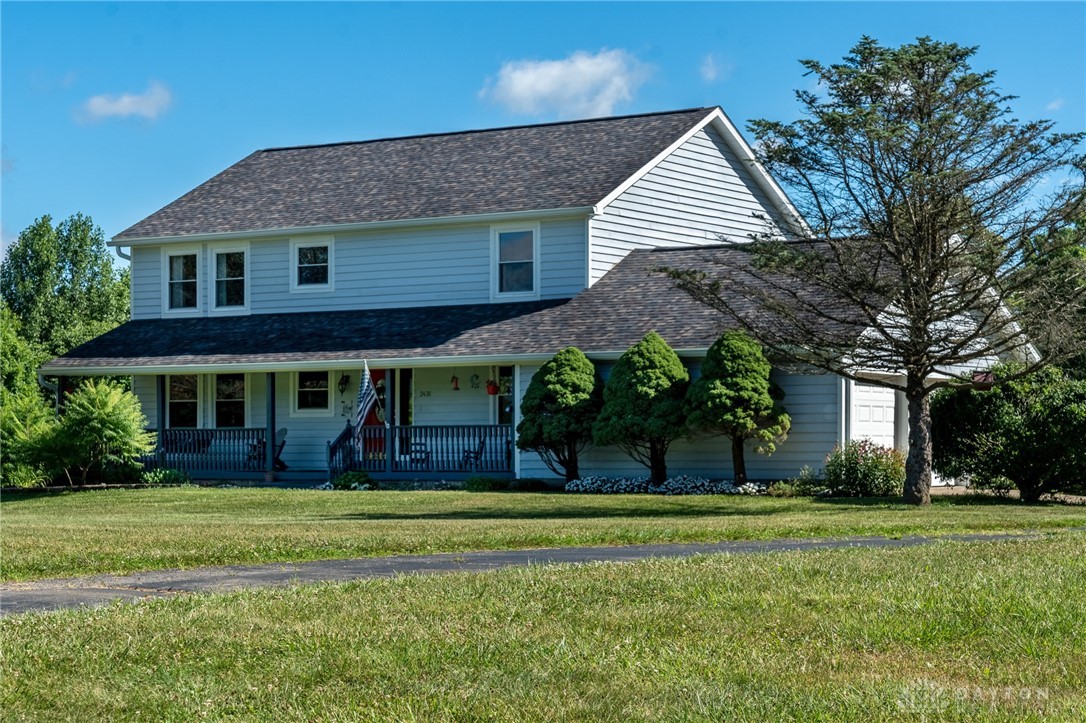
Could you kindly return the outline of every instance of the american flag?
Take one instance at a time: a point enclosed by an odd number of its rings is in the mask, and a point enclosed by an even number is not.
[[[355,418],[353,420],[353,425],[356,435],[360,433],[365,420],[373,406],[378,403],[378,396],[375,388],[373,384],[368,366],[368,361],[364,360],[364,366],[362,372],[356,406]]]

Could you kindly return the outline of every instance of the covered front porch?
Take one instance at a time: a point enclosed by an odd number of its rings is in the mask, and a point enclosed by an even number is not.
[[[514,439],[517,401],[515,366],[507,365],[373,368],[369,375],[378,397],[360,429],[354,426],[361,368],[287,371],[223,371],[133,376],[133,387],[156,434],[156,449],[142,459],[146,467],[180,469],[196,479],[291,481],[331,479],[344,472],[362,470],[377,479],[462,479],[473,475],[514,476],[517,464]]]

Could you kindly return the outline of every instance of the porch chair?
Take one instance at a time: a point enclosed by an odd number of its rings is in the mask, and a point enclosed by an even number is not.
[[[274,455],[273,467],[277,471],[286,471],[289,467],[279,458],[285,446],[286,437],[288,432],[288,428],[279,428],[275,434],[273,451]],[[250,445],[248,460],[258,466],[263,464],[265,457],[265,452],[264,439]]]
[[[464,450],[461,465],[462,469],[477,471],[482,460],[486,444],[486,437],[480,437],[477,449],[468,449]]]

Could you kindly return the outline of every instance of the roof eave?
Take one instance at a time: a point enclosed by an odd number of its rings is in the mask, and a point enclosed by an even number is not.
[[[337,359],[262,362],[232,361],[228,362],[176,364],[164,363],[133,365],[90,365],[54,366],[50,363],[42,366],[38,373],[47,376],[98,376],[148,374],[183,374],[229,372],[286,372],[357,368],[362,362],[362,357],[344,357]],[[368,359],[376,368],[461,366],[474,365],[542,364],[552,358],[553,353],[513,353],[480,355],[393,357]],[[626,350],[585,352],[586,356],[596,361],[616,361]],[[678,356],[704,356],[708,347],[676,348]]]
[[[230,232],[221,232],[163,236],[131,237],[115,236],[106,244],[112,247],[124,247],[157,245],[165,243],[235,240],[316,234],[347,233],[382,229],[476,223],[497,223],[527,219],[543,219],[586,216],[594,211],[591,205],[561,208],[541,209],[494,213],[406,219],[312,226],[288,227]]]

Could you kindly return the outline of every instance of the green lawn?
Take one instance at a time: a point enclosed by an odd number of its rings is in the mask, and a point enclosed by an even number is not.
[[[1031,506],[988,498],[939,498],[929,510],[888,502],[825,501],[742,497],[680,497],[448,492],[335,492],[244,488],[224,489],[189,487],[48,494],[5,494],[0,505],[0,575],[6,581],[93,573],[407,553],[670,541],[706,541],[870,534],[896,535],[1032,529],[1043,530],[1086,525],[1086,508],[1056,504]]]
[[[1086,534],[1066,531],[1038,540],[1001,543],[943,543],[898,550],[857,549],[519,569],[191,597],[82,611],[17,616],[0,621],[3,662],[0,698],[6,720],[186,720],[200,718],[262,720],[889,720],[1084,720],[1086,710]]]

